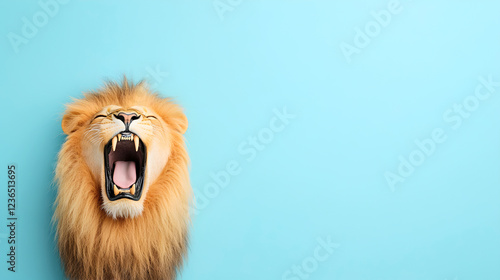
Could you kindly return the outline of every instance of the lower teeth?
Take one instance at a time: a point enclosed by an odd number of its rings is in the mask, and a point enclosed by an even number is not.
[[[115,184],[113,188],[114,194],[116,197],[118,194],[125,193],[130,193],[131,195],[135,195],[136,186],[135,182],[130,189],[125,190],[119,189]]]

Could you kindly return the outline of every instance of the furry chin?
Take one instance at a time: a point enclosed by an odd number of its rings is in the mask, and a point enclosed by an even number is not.
[[[143,210],[143,206],[142,203],[128,200],[115,201],[117,202],[108,201],[104,202],[102,207],[108,216],[114,219],[124,218],[128,218],[132,219],[141,215]]]

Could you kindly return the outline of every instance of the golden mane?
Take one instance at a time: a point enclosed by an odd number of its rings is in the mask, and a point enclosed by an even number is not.
[[[56,175],[58,190],[54,220],[57,224],[57,238],[61,259],[67,276],[72,279],[174,279],[177,271],[182,265],[187,246],[187,236],[189,221],[189,202],[191,198],[191,191],[188,172],[188,156],[184,142],[183,134],[187,127],[187,120],[179,107],[168,100],[149,92],[143,83],[133,85],[124,80],[123,84],[109,83],[100,91],[88,93],[68,106],[62,121],[63,130],[68,136],[59,154]],[[166,166],[155,181],[151,182],[142,214],[132,219],[112,219],[102,208],[103,200],[100,189],[100,182],[94,179],[83,157],[81,144],[86,128],[94,115],[102,108],[112,104],[127,106],[132,104],[151,107],[171,129],[170,154]]]

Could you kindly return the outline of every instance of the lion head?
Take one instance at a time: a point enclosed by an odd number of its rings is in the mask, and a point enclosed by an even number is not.
[[[187,128],[187,120],[181,109],[169,100],[150,92],[144,83],[130,84],[125,79],[123,84],[108,83],[101,90],[84,94],[84,98],[76,100],[68,106],[62,120],[62,128],[67,137],[59,154],[56,175],[58,190],[54,217],[57,224],[58,245],[66,273],[71,279],[173,279],[186,251],[187,233],[191,192],[187,167],[188,159],[183,136]]]

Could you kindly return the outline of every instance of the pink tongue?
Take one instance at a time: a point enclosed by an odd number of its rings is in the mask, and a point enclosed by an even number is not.
[[[128,188],[136,181],[136,169],[135,162],[133,161],[116,161],[113,176],[113,181],[118,187],[123,189]]]

